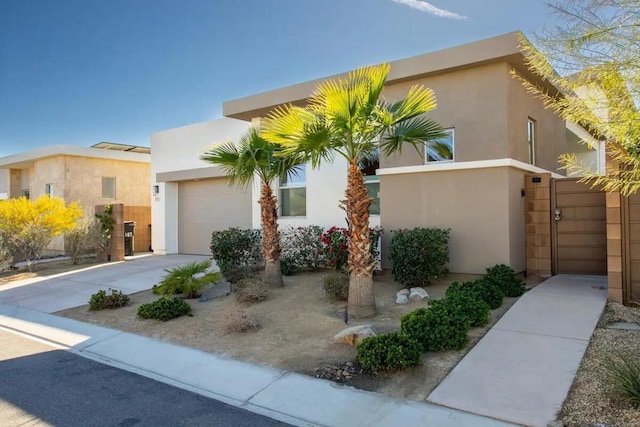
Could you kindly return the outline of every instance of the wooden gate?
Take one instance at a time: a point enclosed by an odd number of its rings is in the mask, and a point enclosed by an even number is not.
[[[626,217],[624,232],[624,243],[626,256],[625,259],[625,273],[623,276],[626,283],[626,300],[631,303],[640,304],[640,194],[636,193],[628,198],[624,199],[624,217]]]
[[[552,180],[551,202],[552,238],[552,258],[554,274],[588,274],[607,275],[606,197],[605,193],[598,189],[593,189],[573,178]],[[640,258],[637,265],[640,269]],[[640,214],[638,218],[640,228]],[[638,235],[640,237],[640,229]]]

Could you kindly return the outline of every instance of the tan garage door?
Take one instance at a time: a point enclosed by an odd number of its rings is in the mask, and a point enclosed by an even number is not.
[[[196,181],[180,182],[178,189],[178,248],[180,253],[210,255],[209,247],[212,231],[233,227],[250,228],[252,215],[251,208],[251,196],[250,191],[237,189],[229,186],[224,178],[215,178]]]
[[[635,303],[640,304],[640,194],[636,194],[628,198],[628,217],[629,221],[628,228],[628,235],[627,239],[628,245],[626,249],[628,261],[628,267],[630,284],[628,297],[630,301]]]
[[[551,214],[554,225],[554,243],[555,273],[586,274],[607,275],[607,254],[605,193],[600,190],[578,182],[576,178],[554,180],[554,203]]]

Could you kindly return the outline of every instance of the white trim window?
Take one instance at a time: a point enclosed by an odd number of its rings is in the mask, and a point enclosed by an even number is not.
[[[379,159],[364,162],[360,167],[363,174],[364,185],[368,192],[368,196],[374,199],[369,207],[369,215],[380,215],[380,198],[379,194],[380,190],[380,179],[376,172],[380,168]]]
[[[534,165],[536,164],[536,122],[533,118],[528,118],[527,123],[527,131],[528,153],[528,160],[529,164]]]
[[[45,194],[50,197],[53,197],[54,195],[54,187],[53,183],[49,183],[45,184]]]
[[[306,217],[306,165],[300,165],[295,172],[288,174],[285,178],[280,181],[279,189],[280,197],[280,216],[285,217]]]
[[[438,139],[425,144],[424,155],[425,163],[448,162],[454,161],[455,135],[454,128],[444,129],[443,133],[447,135],[442,138]]]
[[[102,199],[116,199],[116,177],[102,177]]]

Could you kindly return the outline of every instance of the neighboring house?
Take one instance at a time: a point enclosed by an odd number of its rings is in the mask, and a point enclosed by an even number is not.
[[[370,194],[376,198],[372,211],[371,224],[383,226],[383,266],[389,266],[385,256],[393,229],[416,227],[451,228],[449,270],[459,273],[483,273],[486,267],[499,263],[511,265],[516,271],[524,271],[527,265],[525,175],[549,173],[558,179],[564,176],[557,158],[563,153],[575,152],[599,171],[603,166],[597,142],[592,150],[577,142],[589,137],[581,127],[566,123],[525,90],[520,81],[510,74],[512,70],[540,85],[549,87],[547,82],[538,80],[527,70],[518,47],[520,33],[509,34],[432,53],[392,62],[390,75],[383,94],[389,100],[401,99],[414,84],[422,84],[434,90],[439,105],[429,116],[447,128],[450,151],[439,158],[428,158],[407,145],[400,154],[386,158],[365,171]],[[198,160],[198,156],[213,142],[236,138],[252,123],[257,124],[276,106],[289,103],[303,105],[320,80],[315,80],[223,103],[225,119],[164,131],[152,135],[152,177],[158,185],[158,194],[152,204],[154,224],[164,220],[164,226],[154,228],[153,247],[161,253],[209,253],[208,241],[211,230],[235,225],[259,227],[258,188],[241,191],[229,189],[219,169]],[[338,206],[346,185],[346,163],[337,157],[334,163],[314,170],[307,166],[305,174],[279,185],[281,226],[297,225],[345,226],[344,213]]]
[[[96,205],[117,204],[125,204],[125,220],[136,221],[136,234],[135,243],[137,251],[148,251],[150,244],[150,207],[151,193],[149,148],[103,142],[90,147],[83,147],[67,145],[53,145],[34,150],[0,158],[0,172],[5,178],[0,178],[0,195],[6,193],[7,198],[24,197],[35,199],[46,194],[64,199],[66,203],[78,202],[88,216],[93,217]],[[61,252],[65,249],[63,239],[56,239],[48,249],[54,252]]]

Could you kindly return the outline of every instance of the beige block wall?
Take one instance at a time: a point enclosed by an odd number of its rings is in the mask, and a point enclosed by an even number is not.
[[[119,204],[137,206],[151,206],[151,183],[150,164],[144,163],[116,160],[69,156],[64,156],[66,176],[64,196],[66,201],[78,201],[89,215],[93,215],[95,205],[104,204]],[[116,177],[116,199],[102,199],[102,177]]]
[[[548,172],[541,174],[526,174],[524,178],[526,197],[525,218],[526,226],[526,270],[528,275],[538,276],[552,274],[552,238],[551,215],[551,176]]]
[[[388,254],[388,248],[392,235],[391,230],[402,228],[425,227],[451,228],[449,271],[456,273],[483,274],[486,268],[501,263],[510,265],[517,271],[522,271],[525,265],[524,252],[524,219],[521,192],[522,182],[519,178],[519,172],[512,172],[509,167],[385,175],[381,176],[381,223],[385,231],[383,238],[383,254]],[[383,267],[389,268],[389,259],[383,258]]]
[[[384,90],[383,95],[390,101],[402,99],[413,85],[420,84],[432,89],[437,99],[437,108],[427,115],[446,128],[455,127],[455,161],[485,160],[509,157],[507,120],[508,116],[507,95],[509,69],[506,63],[488,65],[389,85]],[[424,164],[423,158],[411,147],[407,145],[400,154],[381,160],[381,167],[386,168],[400,166],[407,166]]]
[[[505,116],[507,117],[509,149],[508,157],[527,163],[529,163],[527,123],[528,117],[536,121],[536,158],[535,165],[549,171],[564,175],[565,171],[560,169],[559,156],[567,151],[566,123],[550,109],[545,108],[541,100],[528,93],[520,80],[510,76],[506,82],[508,86],[508,101]]]
[[[624,248],[622,210],[622,199],[619,193],[606,193],[606,200],[607,243],[608,297],[609,301],[620,303],[625,303],[626,292],[629,290],[624,289],[627,284],[626,275],[630,275],[630,271],[623,269]]]
[[[135,222],[134,239],[134,253],[148,252],[151,245],[151,231],[149,226],[151,223],[151,206],[131,206],[125,205],[123,212],[123,222],[131,221]]]

